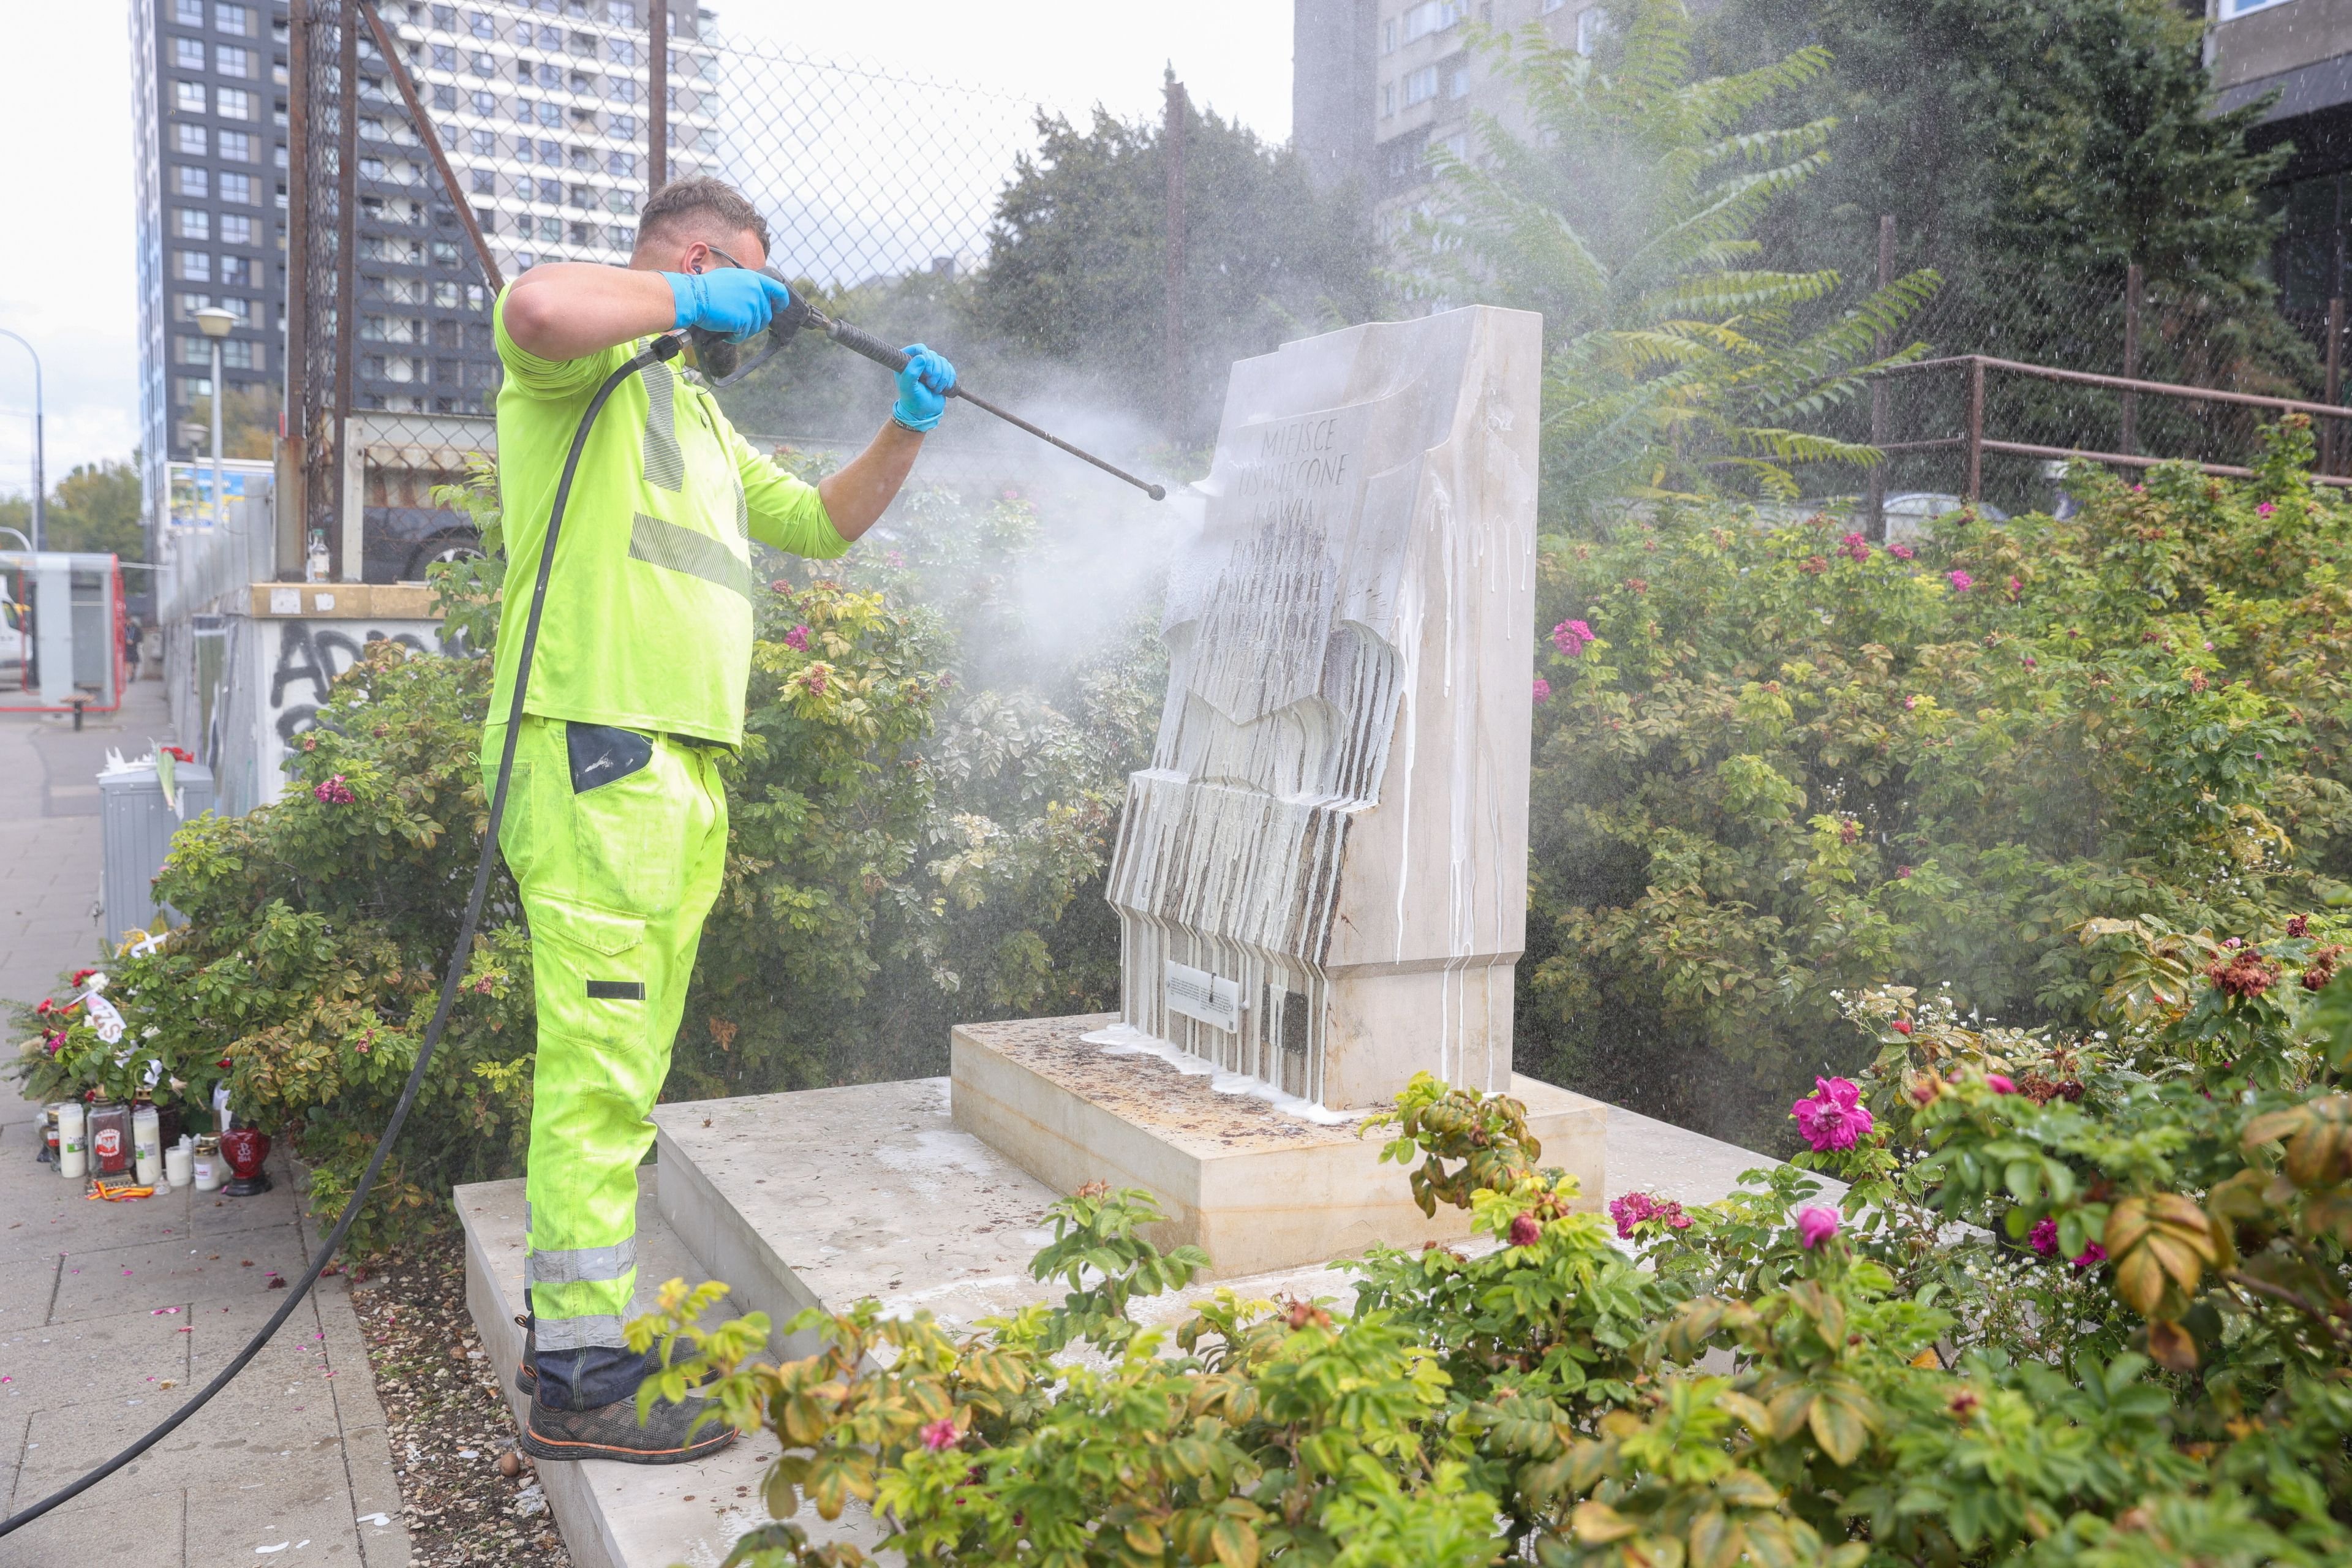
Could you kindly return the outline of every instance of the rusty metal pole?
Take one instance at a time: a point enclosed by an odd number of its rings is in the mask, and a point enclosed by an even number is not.
[[[415,127],[433,162],[457,216],[473,247],[493,296],[503,289],[502,277],[410,75],[398,55],[395,41],[382,19],[373,0],[360,0],[360,5]]]
[[[1164,416],[1166,431],[1172,440],[1180,436],[1186,412],[1184,367],[1186,348],[1184,309],[1186,224],[1184,158],[1189,101],[1183,85],[1171,77],[1166,85],[1163,140],[1165,166],[1166,239],[1164,254]]]
[[[668,0],[651,0],[647,82],[648,102],[647,129],[647,195],[648,199],[667,182],[667,110]]]
[[[2331,405],[2341,405],[2341,352],[2345,324],[2345,300],[2338,296],[2329,300],[2326,366],[2326,402]],[[2336,470],[2338,420],[2322,420],[2320,472],[2332,475]]]
[[[1969,376],[1967,419],[1967,497],[1971,503],[1980,499],[1983,443],[1985,383],[1985,363],[1983,356],[1969,356]]]
[[[339,93],[334,395],[334,472],[340,476],[348,459],[356,320],[358,174],[359,22],[356,0],[342,0],[339,7]],[[342,576],[340,556],[346,528],[343,486],[339,482],[332,486],[334,526],[328,530],[331,576]]]
[[[299,568],[303,546],[302,521],[307,517],[308,385],[311,254],[309,196],[311,73],[310,39],[312,0],[294,0],[289,8],[287,246],[285,268],[286,335],[280,368],[283,387],[275,489],[276,525],[271,572],[276,578]]]
[[[2143,277],[2141,266],[2136,262],[2127,267],[2124,306],[2123,374],[2127,379],[2137,377],[2139,354],[2139,319],[2142,302]],[[2137,394],[2128,392],[2122,395],[2119,448],[2124,454],[2137,455]]]
[[[1868,538],[1876,542],[1885,539],[1885,504],[1887,464],[1883,457],[1871,468],[1865,524]],[[1886,439],[1889,406],[1889,389],[1884,376],[1874,379],[1871,388],[1869,440],[1874,447],[1883,447]],[[1892,214],[1881,216],[1878,236],[1877,284],[1881,291],[1892,285],[1896,223]],[[1890,335],[1882,330],[1874,339],[1874,358],[1883,360],[1891,351]]]

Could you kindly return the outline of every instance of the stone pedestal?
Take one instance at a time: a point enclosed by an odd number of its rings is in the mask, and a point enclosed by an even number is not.
[[[1320,1124],[1150,1054],[1117,1054],[1084,1037],[1117,1022],[1112,1014],[958,1026],[950,1038],[953,1122],[1055,1192],[1067,1193],[1089,1182],[1149,1188],[1171,1217],[1150,1239],[1164,1247],[1193,1243],[1209,1251],[1215,1278],[1315,1265],[1383,1244],[1409,1248],[1468,1235],[1468,1215],[1447,1206],[1426,1217],[1411,1199],[1408,1167],[1379,1162],[1383,1133],[1358,1136],[1361,1119]],[[1603,1190],[1606,1106],[1524,1076],[1513,1078],[1510,1092],[1525,1102],[1546,1163],[1577,1175],[1586,1208],[1598,1209]]]

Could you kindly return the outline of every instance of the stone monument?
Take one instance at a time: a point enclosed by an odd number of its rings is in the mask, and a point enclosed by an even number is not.
[[[1577,1169],[1598,1197],[1600,1107],[1511,1074],[1513,968],[1524,946],[1541,321],[1530,312],[1475,307],[1307,338],[1234,366],[1198,532],[1179,553],[1163,619],[1171,672],[1151,766],[1132,776],[1108,889],[1122,931],[1122,1005],[1118,1018],[966,1026],[954,1031],[954,1119],[1051,1185],[1101,1180],[1152,1185],[1178,1215],[1173,1233],[1208,1247],[1223,1272],[1273,1268],[1445,1230],[1412,1209],[1397,1168],[1381,1169],[1352,1125],[1425,1069],[1455,1085],[1528,1098],[1550,1162]]]

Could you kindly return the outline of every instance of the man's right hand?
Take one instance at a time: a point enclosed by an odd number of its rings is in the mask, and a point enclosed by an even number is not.
[[[726,268],[698,274],[666,272],[660,275],[671,289],[677,301],[676,329],[698,328],[718,333],[734,343],[747,342],[767,330],[775,312],[791,306],[790,291],[782,283],[765,274],[740,268]]]

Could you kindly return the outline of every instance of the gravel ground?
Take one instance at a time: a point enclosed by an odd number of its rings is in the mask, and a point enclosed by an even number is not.
[[[360,1318],[389,1433],[415,1568],[486,1564],[527,1568],[570,1568],[571,1563],[539,1487],[531,1460],[519,1452],[510,1410],[466,1311],[462,1234],[453,1228],[446,1236],[429,1239],[355,1270],[352,1300]],[[502,1460],[516,1467],[512,1476],[502,1473]]]

